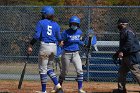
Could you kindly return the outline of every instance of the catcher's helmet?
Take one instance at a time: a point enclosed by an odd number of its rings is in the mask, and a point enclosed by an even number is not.
[[[54,15],[54,9],[50,6],[43,6],[41,12],[43,14],[50,15]]]
[[[72,22],[80,24],[80,20],[77,16],[73,16],[69,19],[69,23],[73,23]]]

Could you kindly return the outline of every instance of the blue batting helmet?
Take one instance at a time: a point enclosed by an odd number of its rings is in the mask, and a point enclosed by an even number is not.
[[[87,34],[94,34],[94,31],[91,27],[87,32]]]
[[[54,15],[54,9],[50,6],[43,6],[41,12],[41,13],[49,15]]]
[[[80,20],[77,16],[73,16],[69,19],[69,23],[73,23],[72,22],[80,24]]]

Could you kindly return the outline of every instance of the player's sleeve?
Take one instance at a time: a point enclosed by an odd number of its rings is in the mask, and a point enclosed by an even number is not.
[[[79,45],[84,46],[85,45],[83,41],[80,39],[78,42]]]
[[[60,27],[57,23],[56,25],[56,37],[58,41],[62,41],[62,38],[60,32]]]
[[[92,37],[92,45],[95,45],[97,43],[97,39],[95,35]]]
[[[41,31],[42,29],[40,21],[39,21],[36,26],[35,33],[33,37],[34,39],[39,40],[41,36]]]
[[[77,43],[82,46],[84,46],[84,42],[82,40],[82,35],[83,35],[81,30],[79,30],[80,35],[79,40],[72,41],[76,43]]]
[[[33,45],[37,42],[38,39],[39,41],[41,34],[41,25],[39,21],[36,26],[35,34],[34,34],[33,38],[30,43],[30,45],[34,46]]]
[[[62,37],[62,39],[65,43],[67,40],[67,38],[66,31],[63,31],[61,35]]]

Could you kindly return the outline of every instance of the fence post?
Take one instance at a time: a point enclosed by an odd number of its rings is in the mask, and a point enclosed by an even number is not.
[[[89,57],[90,53],[87,53],[87,81],[89,81]],[[91,19],[90,21],[91,17],[90,19],[91,16],[89,15],[91,14],[90,7],[88,5],[88,31],[90,28]],[[89,50],[89,52],[90,52],[90,51]]]

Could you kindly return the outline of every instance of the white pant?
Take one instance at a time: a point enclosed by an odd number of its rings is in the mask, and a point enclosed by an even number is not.
[[[70,62],[73,63],[74,66],[76,70],[78,76],[78,74],[83,74],[82,64],[81,59],[79,55],[79,54],[78,50],[77,52],[67,52],[63,51],[65,52],[62,54],[62,61],[61,59],[62,63],[62,70],[60,75],[61,77],[65,77],[67,75],[69,68]]]

